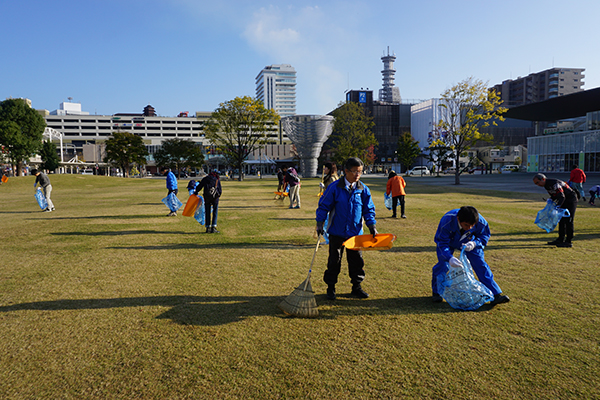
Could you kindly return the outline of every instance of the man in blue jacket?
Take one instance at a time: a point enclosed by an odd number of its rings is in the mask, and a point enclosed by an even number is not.
[[[324,234],[324,223],[329,212],[329,225],[327,229],[329,236],[329,255],[327,269],[324,274],[324,282],[328,285],[327,298],[331,300],[336,300],[336,293],[335,288],[341,268],[341,262],[344,248],[343,242],[351,237],[361,234],[363,229],[363,218],[373,237],[377,234],[375,215],[375,209],[369,188],[358,180],[363,172],[364,165],[360,159],[352,157],[345,162],[345,176],[330,184],[320,199],[316,214],[316,230],[319,235]],[[352,295],[362,299],[370,296],[362,289],[361,284],[365,277],[364,264],[361,251],[346,249],[349,274],[352,285]]]
[[[178,193],[178,188],[177,179],[175,175],[169,168],[165,169],[163,173],[166,177],[166,186],[168,190],[167,196],[173,192],[176,196]],[[177,216],[177,212],[176,211],[172,211],[166,216]]]
[[[438,262],[432,269],[432,298],[435,303],[444,301],[437,291],[437,277],[441,274],[446,274],[450,267],[462,267],[461,261],[453,255],[454,251],[465,248],[466,256],[470,263],[480,282],[490,289],[494,295],[493,305],[507,302],[511,299],[502,293],[501,289],[495,281],[489,265],[485,262],[483,250],[487,244],[490,237],[490,232],[488,223],[473,206],[464,206],[459,209],[455,209],[448,212],[441,218],[435,237]]]

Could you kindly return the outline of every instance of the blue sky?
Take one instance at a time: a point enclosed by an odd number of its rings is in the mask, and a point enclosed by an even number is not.
[[[595,31],[600,8],[598,0],[581,0],[573,3],[552,0],[498,1],[476,0],[366,1],[261,1],[224,0],[210,1],[179,0],[65,0],[58,2],[30,0],[0,2],[0,55],[0,100],[10,97],[25,97],[32,100],[34,108],[53,110],[70,97],[89,113],[108,115],[121,112],[140,112],[150,103],[160,116],[174,116],[183,111],[213,111],[220,103],[238,96],[255,96],[255,77],[265,65],[287,63],[297,70],[297,113],[302,114],[327,114],[343,99],[345,89],[371,88],[376,96],[382,84],[382,56],[388,47],[396,56],[396,83],[403,99],[427,99],[437,97],[446,89],[471,75],[491,85],[553,67],[585,68],[585,89],[600,87],[600,58],[598,35]]]

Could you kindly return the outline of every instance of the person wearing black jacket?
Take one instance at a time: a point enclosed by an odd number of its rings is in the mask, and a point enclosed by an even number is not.
[[[543,174],[539,173],[532,178],[535,185],[542,187],[547,191],[551,198],[559,207],[567,209],[571,215],[562,218],[559,222],[559,237],[555,240],[547,243],[549,245],[554,245],[558,247],[572,247],[572,241],[574,234],[574,215],[577,207],[578,199],[577,193],[564,182],[560,180],[548,178]]]
[[[219,199],[222,193],[222,188],[218,172],[212,171],[199,182],[195,189],[195,193],[197,196],[201,189],[204,189],[203,195],[205,204],[205,221],[206,233],[220,233],[217,229],[217,220]],[[211,221],[211,215],[212,217],[212,224]]]

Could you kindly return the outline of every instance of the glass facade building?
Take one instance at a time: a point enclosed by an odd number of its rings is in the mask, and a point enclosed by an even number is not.
[[[600,130],[586,130],[588,131],[530,137],[528,139],[528,161],[527,166],[529,172],[567,172],[571,170],[572,165],[577,165],[587,172],[600,172]]]

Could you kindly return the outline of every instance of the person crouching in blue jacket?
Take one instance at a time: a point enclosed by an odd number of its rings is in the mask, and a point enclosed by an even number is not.
[[[352,157],[345,162],[345,176],[329,185],[320,199],[316,213],[316,230],[319,235],[324,234],[324,223],[329,212],[329,221],[327,231],[329,235],[329,255],[327,268],[324,274],[324,282],[328,285],[327,296],[328,300],[336,300],[335,288],[341,268],[341,264],[344,247],[343,242],[356,235],[362,234],[363,228],[363,218],[373,237],[377,234],[375,215],[375,209],[369,188],[358,180],[363,172],[364,164],[360,159]],[[361,284],[365,277],[364,264],[361,251],[346,249],[349,274],[352,285],[351,294],[359,298],[366,298],[370,296],[362,289]]]
[[[446,274],[450,266],[462,267],[461,261],[453,255],[455,250],[461,250],[464,246],[466,256],[470,263],[480,282],[490,289],[494,295],[492,305],[509,302],[509,296],[503,295],[500,288],[494,279],[492,271],[484,258],[484,249],[490,237],[490,232],[488,223],[473,206],[464,206],[459,209],[455,209],[448,212],[441,218],[435,237],[438,262],[432,269],[432,298],[434,302],[442,302],[443,298],[438,294],[437,285],[437,277],[441,274]]]

